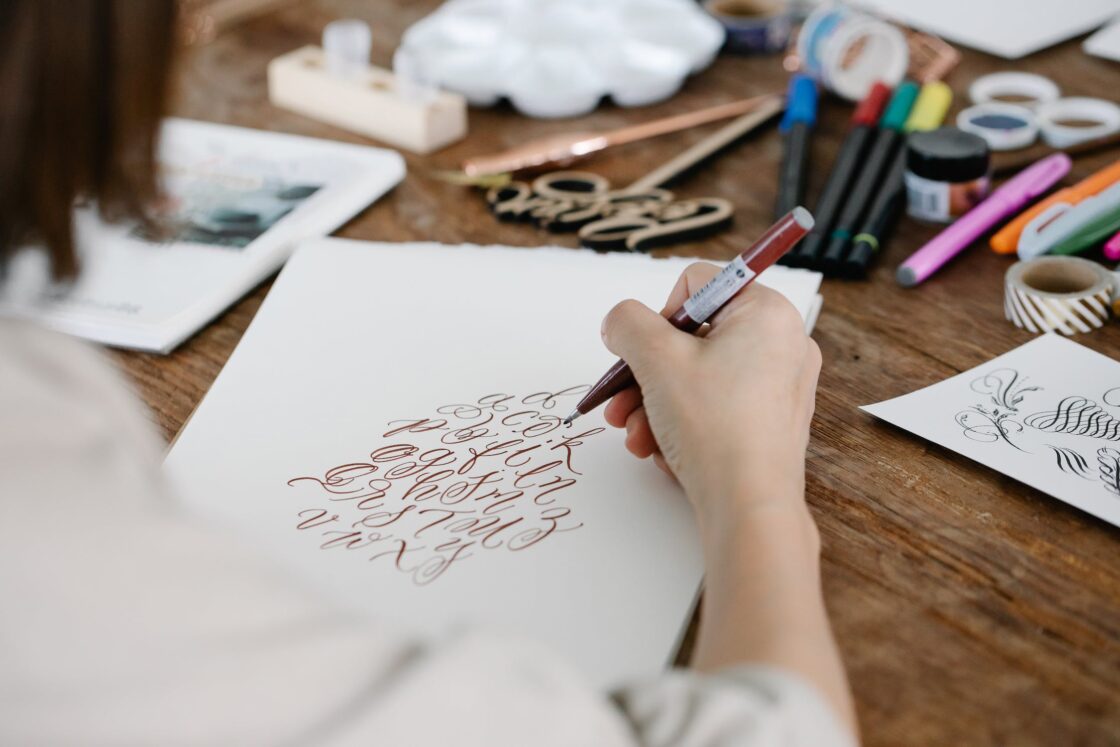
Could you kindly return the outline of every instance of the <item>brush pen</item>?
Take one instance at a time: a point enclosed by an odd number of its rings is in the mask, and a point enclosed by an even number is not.
[[[462,163],[463,173],[469,177],[482,177],[540,168],[551,165],[567,165],[600,150],[743,115],[774,99],[781,99],[780,94],[767,94],[625,127],[604,133],[582,132],[553,135],[523,143],[501,152],[471,157]]]
[[[817,90],[815,82],[805,74],[795,74],[790,81],[787,95],[786,110],[779,128],[783,138],[784,148],[779,174],[779,183],[775,214],[776,218],[784,215],[800,204],[803,200],[810,146],[810,138],[816,118],[817,102]]]
[[[1020,236],[1017,253],[1020,260],[1030,260],[1048,252],[1059,253],[1053,250],[1067,240],[1086,232],[1088,228],[1109,215],[1120,214],[1120,181],[1096,194],[1074,203],[1060,203],[1039,214],[1029,223]],[[1108,236],[1101,236],[1096,242],[1102,241]]]
[[[813,217],[804,207],[798,206],[781,218],[750,246],[734,259],[706,284],[692,295],[667,321],[683,332],[694,333],[751,283],[760,274],[790,250],[813,226]],[[563,422],[569,424],[580,416],[590,412],[636,382],[628,365],[620,358],[579,402],[574,410]]]
[[[857,107],[852,117],[850,129],[841,146],[816,206],[815,215],[815,227],[796,250],[787,254],[783,264],[807,267],[815,266],[836,216],[843,204],[844,197],[857,171],[867,145],[872,137],[876,123],[892,90],[881,82],[873,85],[870,91]]]
[[[902,142],[859,231],[853,238],[852,246],[841,269],[841,275],[850,278],[861,278],[865,276],[870,263],[900,215],[905,199],[906,143]],[[935,81],[923,85],[903,128],[904,133],[933,130],[939,127],[945,118],[952,99],[951,88],[943,82]]]
[[[1120,227],[1120,207],[1114,207],[1110,210],[1102,212],[1054,245],[1050,250],[1050,254],[1063,255],[1079,253],[1087,250],[1108,240]],[[1111,259],[1116,259],[1106,251],[1105,256]]]
[[[990,240],[989,244],[993,251],[1002,254],[1012,254],[1018,250],[1024,229],[1039,215],[1058,204],[1075,205],[1082,201],[1099,193],[1120,181],[1120,160],[1096,172],[1072,186],[1059,190],[1045,199],[1040,201],[1016,217],[998,231]]]
[[[848,195],[819,262],[819,268],[827,277],[837,274],[847,254],[852,239],[867,212],[879,187],[886,179],[888,170],[903,140],[902,129],[918,94],[919,88],[915,82],[908,81],[899,85],[894,92],[879,122],[878,130],[861,168]]]
[[[905,287],[913,287],[924,281],[993,226],[1020,210],[1063,178],[1071,169],[1071,160],[1066,154],[1055,154],[1038,161],[1011,179],[995,191],[986,199],[945,229],[912,255],[898,268],[896,276],[898,283]]]

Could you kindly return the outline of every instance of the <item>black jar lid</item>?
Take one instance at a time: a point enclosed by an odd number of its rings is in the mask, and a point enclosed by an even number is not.
[[[912,133],[908,138],[907,167],[915,175],[936,181],[955,182],[968,182],[988,174],[990,159],[989,148],[983,137],[952,127],[944,127],[936,130]]]

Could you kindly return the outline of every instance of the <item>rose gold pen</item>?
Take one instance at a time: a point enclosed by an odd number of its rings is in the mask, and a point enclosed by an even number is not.
[[[462,165],[464,173],[474,177],[508,173],[554,164],[570,162],[606,148],[670,133],[748,113],[764,103],[781,99],[781,94],[768,94],[626,127],[604,133],[570,133],[543,138],[494,154],[479,156],[465,160]]]
[[[697,330],[799,241],[813,226],[814,221],[809,211],[799,205],[780,219],[752,244],[688,299],[667,321],[676,328],[689,333]],[[563,422],[566,426],[583,414],[587,414],[635,382],[631,369],[620,358],[588,392]]]

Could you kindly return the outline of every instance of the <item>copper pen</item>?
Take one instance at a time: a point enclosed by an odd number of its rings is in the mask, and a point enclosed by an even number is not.
[[[684,332],[693,333],[725,306],[759,275],[793,247],[813,226],[813,217],[806,208],[798,206],[775,223],[757,240],[724,268],[711,280],[684,302],[683,306],[668,318],[668,322]],[[620,358],[588,392],[563,423],[569,424],[580,416],[590,412],[635,382],[631,369]]]
[[[603,149],[678,131],[721,120],[743,115],[770,103],[783,101],[781,94],[767,94],[634,125],[604,133],[579,132],[556,135],[532,141],[498,153],[473,157],[463,162],[462,166],[464,174],[474,177],[515,172],[556,164],[566,164]]]

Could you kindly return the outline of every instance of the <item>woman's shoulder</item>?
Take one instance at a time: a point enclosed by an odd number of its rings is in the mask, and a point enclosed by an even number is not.
[[[0,494],[15,495],[37,486],[63,488],[64,484],[92,486],[105,479],[121,479],[124,475],[147,482],[156,474],[160,444],[140,404],[104,354],[91,345],[20,319],[0,319],[0,487]]]

